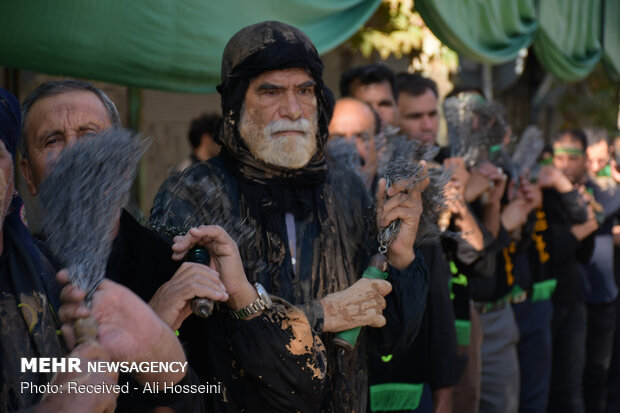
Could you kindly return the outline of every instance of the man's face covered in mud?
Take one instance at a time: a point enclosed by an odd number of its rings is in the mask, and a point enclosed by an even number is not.
[[[290,68],[265,72],[252,79],[249,83],[240,115],[239,134],[253,156],[267,164],[289,169],[298,169],[307,165],[317,151],[316,135],[317,131],[317,101],[315,93],[315,82],[304,68]]]

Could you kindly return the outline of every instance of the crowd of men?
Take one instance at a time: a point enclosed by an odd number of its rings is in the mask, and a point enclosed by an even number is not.
[[[311,412],[614,412],[620,410],[620,345],[615,255],[620,233],[614,223],[620,207],[620,168],[614,155],[620,148],[620,139],[611,143],[604,129],[560,131],[530,170],[519,170],[503,156],[514,143],[505,113],[475,91],[454,92],[448,96],[466,112],[448,127],[486,143],[473,157],[455,144],[438,148],[440,97],[434,81],[416,74],[396,74],[382,63],[356,67],[342,74],[339,100],[322,82],[323,63],[309,38],[298,29],[279,22],[263,22],[243,29],[232,37],[223,53],[220,92],[223,118],[205,116],[191,124],[192,156],[159,187],[147,229],[122,208],[104,281],[88,301],[44,243],[24,226],[22,198],[14,190],[14,164],[19,146],[22,174],[33,197],[65,148],[121,124],[115,105],[101,90],[84,81],[69,80],[42,84],[19,105],[13,95],[0,88],[0,205],[4,222],[1,228],[0,411]],[[66,357],[86,360],[189,362],[183,373],[65,373],[54,375],[20,372],[20,357]],[[151,384],[220,384],[220,394],[150,393],[41,394],[20,391],[21,381],[37,383],[129,383],[139,389]],[[433,156],[418,159],[423,176],[385,181],[388,148],[403,137]],[[439,223],[425,220],[425,195],[439,184],[444,205]],[[97,340],[78,341],[72,324],[88,316],[97,322]],[[356,163],[351,168],[335,161],[328,149],[339,142],[347,143]],[[195,296],[216,301],[212,314],[205,318],[191,314]],[[210,255],[209,266],[184,260],[194,246],[204,247]],[[377,241],[377,232],[396,221],[400,226],[387,246]],[[342,347],[342,332],[363,327],[352,348]],[[368,267],[376,269],[388,279],[362,277]],[[439,231],[435,237],[422,237],[430,225]],[[434,177],[450,175],[442,185]]]

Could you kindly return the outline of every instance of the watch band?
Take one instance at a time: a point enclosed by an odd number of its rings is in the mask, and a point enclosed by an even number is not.
[[[258,294],[258,298],[248,305],[238,310],[230,310],[230,313],[233,318],[239,320],[245,319],[254,314],[260,311],[266,310],[272,308],[272,303],[271,299],[264,288],[260,283],[255,283],[254,286],[256,289]]]

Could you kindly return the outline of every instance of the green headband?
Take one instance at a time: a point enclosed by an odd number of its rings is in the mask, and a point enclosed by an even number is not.
[[[579,149],[570,147],[557,147],[559,148],[554,148],[553,151],[554,155],[561,154],[577,155],[581,156],[585,155],[583,149]]]

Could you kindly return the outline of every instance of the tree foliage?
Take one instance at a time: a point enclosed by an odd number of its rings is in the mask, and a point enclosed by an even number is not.
[[[398,58],[407,57],[411,59],[411,69],[424,72],[439,64],[449,71],[455,71],[458,65],[458,59],[457,54],[439,41],[425,24],[422,18],[414,9],[414,0],[383,0],[375,14],[358,32],[351,40],[352,46],[361,52],[364,57],[370,57],[375,50],[383,60],[391,56]]]

